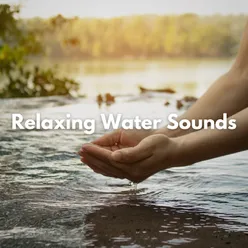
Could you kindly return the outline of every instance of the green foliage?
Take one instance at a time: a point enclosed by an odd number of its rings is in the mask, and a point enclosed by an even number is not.
[[[157,16],[149,15],[104,19],[92,19],[66,18],[61,15],[45,20],[40,18],[24,20],[18,18],[19,7],[0,3],[0,97],[25,97],[59,95],[67,95],[78,90],[78,83],[67,78],[57,78],[55,70],[42,70],[41,68],[29,69],[28,62],[30,58],[44,53],[53,58],[87,59],[102,58],[150,58],[159,57],[163,58],[172,57],[229,57],[234,55],[237,51],[242,31],[248,18],[244,15],[236,16],[215,16],[203,17],[193,14],[189,14],[169,16]]]
[[[0,97],[37,97],[42,96],[65,95],[74,95],[79,89],[79,84],[75,81],[71,79],[65,78],[59,78],[55,76],[55,72],[51,69],[45,70],[40,69],[36,67],[32,70],[26,70],[21,66],[15,69],[15,74],[19,76],[17,76],[10,74],[8,76],[9,83],[8,84],[0,95]]]
[[[0,84],[0,97],[29,97],[40,96],[63,95],[71,95],[75,93],[79,90],[79,84],[74,80],[66,78],[60,78],[56,76],[56,72],[52,69],[44,70],[38,67],[31,69],[27,69],[28,61],[28,57],[42,53],[42,47],[38,40],[42,32],[34,27],[24,27],[21,22],[17,22],[16,16],[19,12],[19,7],[12,7],[6,4],[0,6],[0,76],[1,82],[8,81],[3,85]]]
[[[19,32],[16,25],[15,14],[19,13],[19,9],[18,6],[16,6],[12,7],[6,4],[1,4],[0,7],[0,35],[1,39],[6,40],[10,40],[14,35],[15,39]]]
[[[0,49],[0,72],[3,74],[9,75],[16,67],[22,65],[24,62],[25,51],[24,50],[22,47],[15,47],[11,48],[9,45],[5,44],[3,44],[3,45]]]
[[[105,19],[83,19],[75,18],[67,19],[59,15],[48,20],[36,19],[27,21],[24,25],[28,25],[36,26],[46,31],[40,40],[44,46],[45,50],[49,56],[53,57],[80,58],[78,59],[93,58],[115,58],[136,57],[140,58],[167,57],[229,57],[234,55],[237,51],[242,31],[248,18],[244,15],[236,16],[215,16],[203,17],[193,14],[185,14],[176,16],[151,16],[147,15]]]

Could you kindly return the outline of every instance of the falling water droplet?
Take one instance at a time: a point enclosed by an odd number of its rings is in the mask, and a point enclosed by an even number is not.
[[[137,185],[139,184],[131,182],[130,183],[131,188],[132,186],[132,191],[135,193],[137,193]]]

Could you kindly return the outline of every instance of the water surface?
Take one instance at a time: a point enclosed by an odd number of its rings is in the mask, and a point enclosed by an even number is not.
[[[109,107],[103,106],[99,109],[94,99],[71,99],[60,97],[25,99],[9,99],[0,101],[1,114],[0,129],[0,201],[0,247],[149,247],[171,247],[179,244],[183,247],[191,247],[192,242],[207,239],[210,243],[211,238],[219,236],[224,240],[228,239],[228,231],[248,232],[248,207],[247,203],[248,191],[248,151],[208,161],[183,168],[171,169],[158,173],[139,185],[136,193],[128,181],[108,178],[94,173],[86,166],[81,163],[77,152],[82,144],[91,140],[104,133],[99,117],[100,113],[115,113],[120,112],[128,117],[138,115],[152,118],[163,117],[166,123],[167,114],[176,110],[174,104],[168,108],[163,106],[165,96],[157,97],[148,96],[143,97],[133,96],[117,98],[117,103]],[[81,130],[53,131],[12,131],[10,114],[22,112],[25,118],[33,117],[36,112],[40,112],[44,118],[65,118],[66,112],[77,118],[95,118],[97,122],[97,129],[94,135],[87,136]],[[234,237],[235,242],[241,238]]]
[[[110,92],[114,94],[139,94],[138,85],[150,88],[156,88],[171,87],[175,89],[183,95],[188,94],[198,96],[204,93],[209,86],[220,76],[224,73],[228,71],[232,64],[232,60],[230,59],[223,60],[203,59],[178,59],[168,60],[126,60],[82,61],[48,61],[44,60],[42,63],[45,66],[50,66],[57,63],[58,73],[75,78],[81,85],[81,94],[85,94],[89,96],[94,96],[99,93],[103,93]]]
[[[204,162],[183,168],[170,169],[159,173],[138,185],[137,192],[127,181],[108,178],[94,173],[85,165],[81,163],[77,152],[83,144],[105,133],[100,121],[100,113],[123,113],[124,117],[133,117],[138,115],[144,118],[162,118],[165,124],[169,113],[177,112],[175,101],[185,94],[200,96],[213,81],[230,68],[231,61],[183,60],[181,61],[104,61],[59,63],[59,73],[76,78],[81,84],[81,94],[87,94],[89,98],[70,99],[65,97],[57,97],[26,99],[0,99],[0,247],[21,247],[25,248],[38,247],[174,247],[224,247],[228,244],[238,247],[246,247],[244,236],[248,231],[248,151]],[[45,118],[64,118],[68,112],[72,117],[85,119],[92,118],[97,120],[97,129],[93,135],[85,135],[82,130],[66,130],[49,131],[41,130],[25,131],[15,131],[11,129],[11,113],[22,113],[25,119],[33,117],[38,112]],[[139,95],[137,84],[152,88],[172,86],[179,92],[175,96],[159,94]],[[99,109],[95,101],[95,94],[109,92],[127,96],[117,97],[115,105],[103,106]],[[164,106],[165,101],[171,101],[169,108]]]

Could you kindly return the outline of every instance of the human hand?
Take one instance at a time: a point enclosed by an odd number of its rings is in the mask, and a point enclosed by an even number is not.
[[[131,130],[119,129],[112,132],[108,133],[97,139],[92,142],[92,144],[96,145],[102,148],[110,151],[114,151],[125,148],[130,147],[132,147],[138,144],[141,140],[150,135],[155,131],[151,130]],[[94,157],[90,154],[86,153],[88,154],[83,153],[83,146],[79,152],[80,157],[81,155],[81,161],[87,164],[94,172],[102,174],[106,176],[110,176],[115,177],[110,171],[103,168],[95,165],[101,164],[100,163],[101,157],[99,158],[98,154],[95,154],[96,157]],[[89,160],[91,163],[87,163],[85,162]],[[93,160],[96,162],[92,163]]]
[[[150,135],[155,131],[151,130],[136,130],[138,129],[131,130],[119,129],[112,132],[108,133],[97,139],[92,142],[94,144],[106,149],[113,151],[118,150],[124,148],[136,146],[141,140]]]
[[[151,135],[145,138],[135,146],[114,150],[106,149],[93,144],[88,144],[84,145],[80,153],[83,162],[90,166],[95,171],[104,175],[123,179],[124,178],[137,183],[146,179],[159,171],[176,165],[175,163],[177,155],[177,142],[162,134],[157,134],[155,135]]]

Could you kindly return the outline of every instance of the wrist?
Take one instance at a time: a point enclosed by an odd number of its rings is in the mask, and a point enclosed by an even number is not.
[[[170,141],[168,149],[168,158],[167,158],[169,166],[172,167],[177,167],[189,165],[188,164],[186,160],[187,156],[185,156],[185,151],[184,138],[182,135],[181,137],[171,138],[170,137]]]
[[[185,134],[185,130],[183,130],[179,128],[175,130],[171,130],[166,127],[164,127],[153,131],[153,134],[161,134],[165,135],[170,138],[178,137],[183,135]]]

